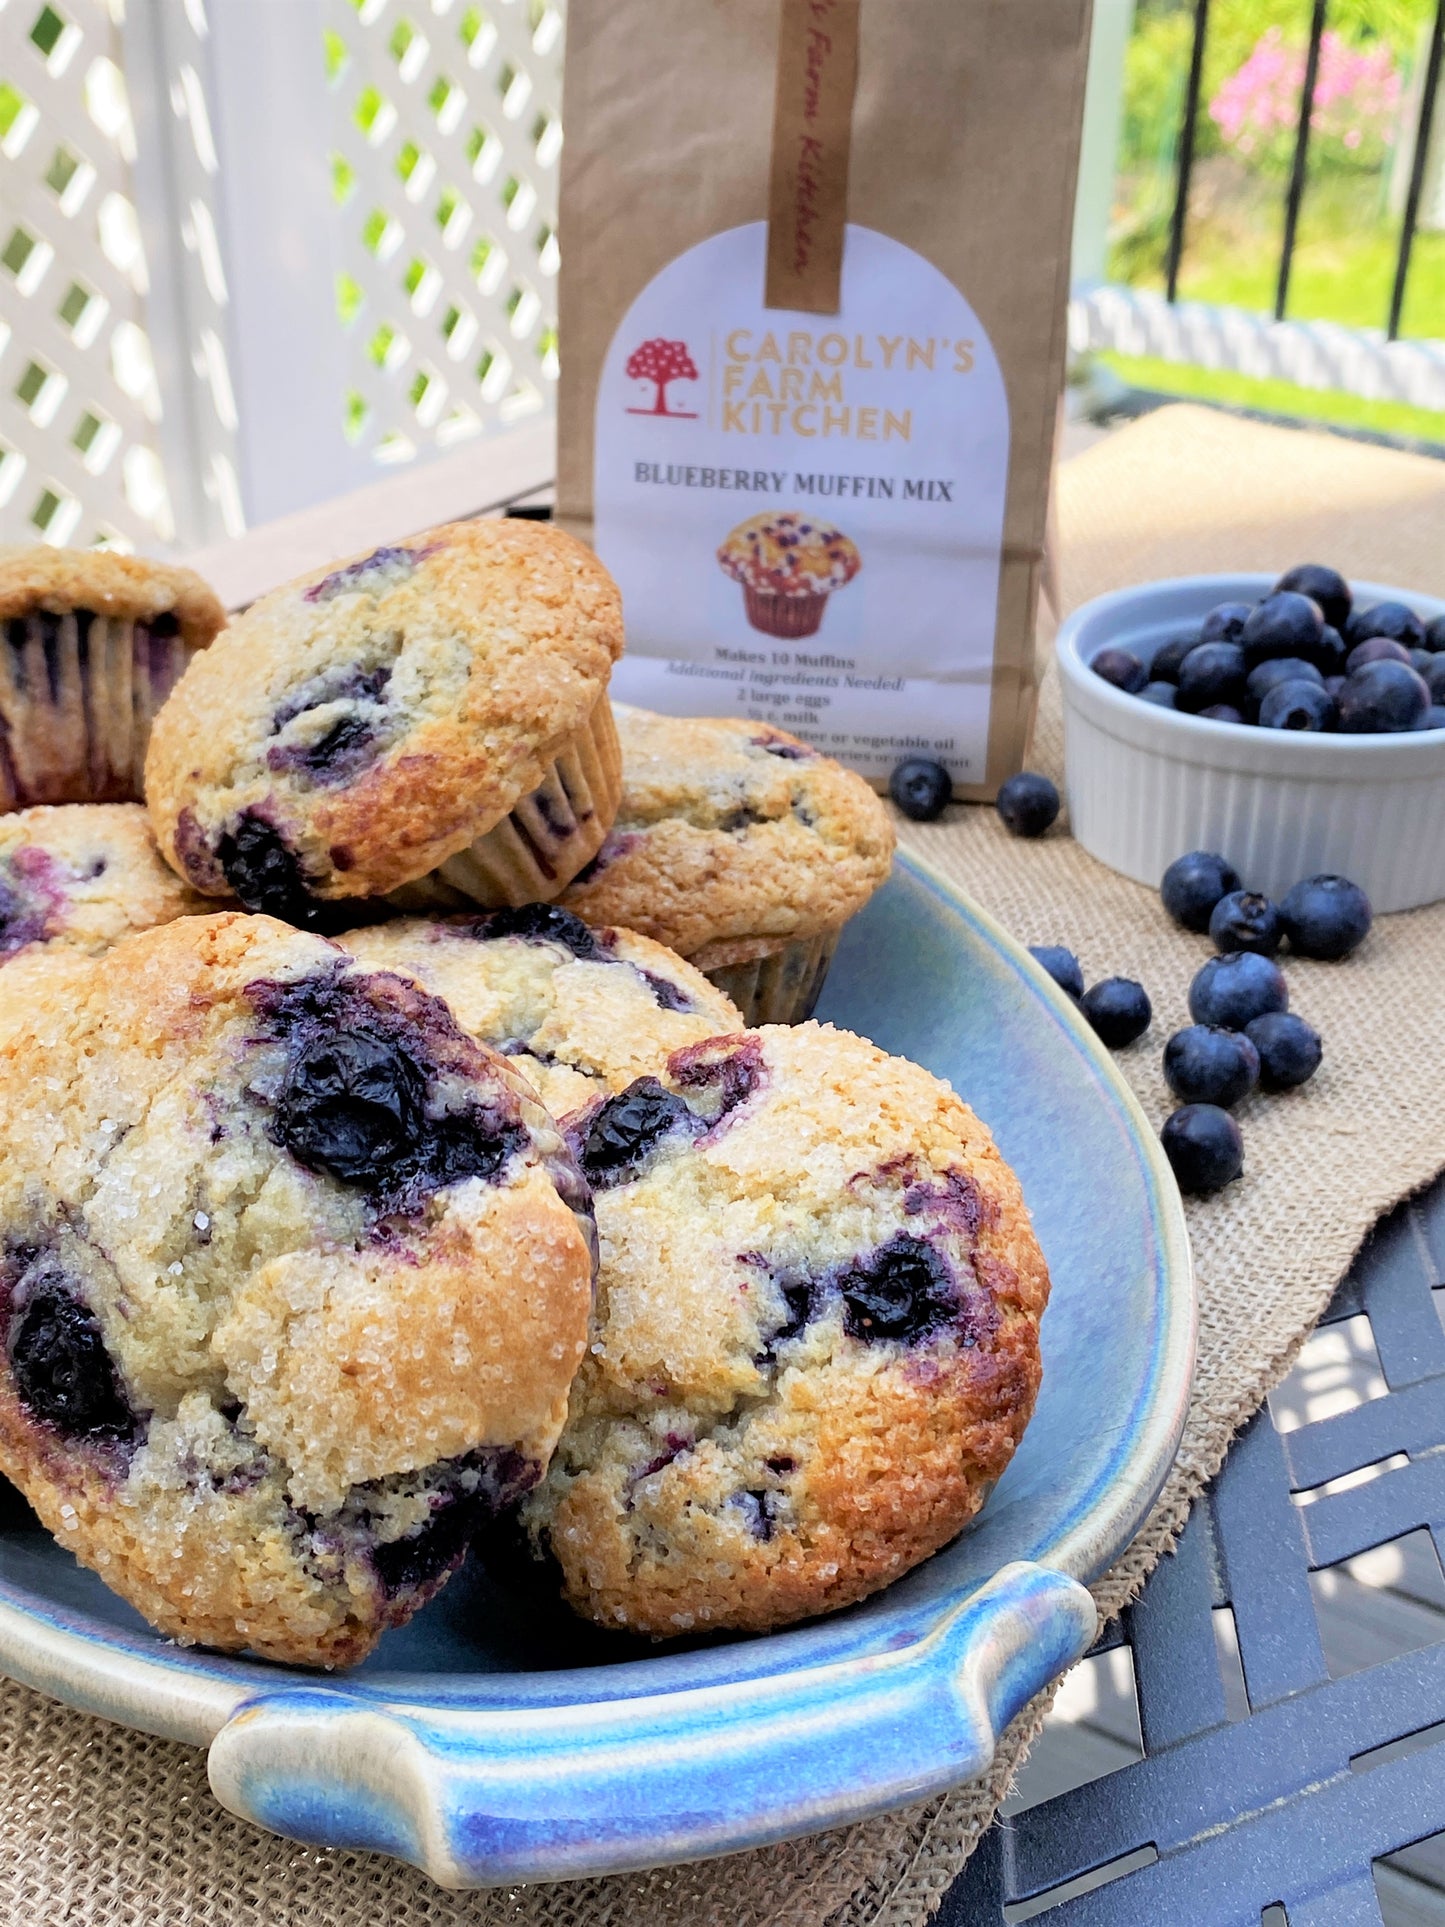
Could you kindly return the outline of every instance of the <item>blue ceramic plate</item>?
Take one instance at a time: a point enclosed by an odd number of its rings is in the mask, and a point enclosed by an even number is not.
[[[156,1733],[210,1746],[211,1786],[232,1810],[299,1840],[400,1854],[450,1885],[589,1875],[738,1849],[859,1818],[940,1790],[983,1770],[1007,1721],[1092,1641],[1095,1614],[1083,1584],[1109,1565],[1140,1525],[1168,1470],[1185,1420],[1196,1318],[1188,1249],[1177,1193],[1146,1119],[1074,1008],[1022,951],[936,874],[905,858],[888,886],[847,929],[819,1013],[946,1076],[988,1122],[1020,1176],[1053,1277],[1053,1297],[1043,1324],[1044,1390],[1023,1444],[977,1524],[947,1549],[862,1607],[778,1634],[659,1650],[581,1625],[557,1606],[490,1583],[478,1561],[355,1672],[329,1677],[173,1647],[52,1543],[17,1499],[0,1516],[0,1668],[66,1702]]]

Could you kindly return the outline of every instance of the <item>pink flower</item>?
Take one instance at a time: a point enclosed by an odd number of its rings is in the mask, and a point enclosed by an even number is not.
[[[1390,48],[1383,43],[1357,49],[1331,29],[1323,33],[1310,119],[1312,128],[1339,139],[1350,151],[1360,147],[1368,131],[1388,143],[1393,141],[1402,85]],[[1306,67],[1305,49],[1285,45],[1282,29],[1273,25],[1262,35],[1245,61],[1219,88],[1208,108],[1224,139],[1244,154],[1252,153],[1261,138],[1295,128]]]

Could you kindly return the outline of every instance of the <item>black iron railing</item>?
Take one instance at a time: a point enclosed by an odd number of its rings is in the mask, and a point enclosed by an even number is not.
[[[1414,136],[1412,164],[1400,231],[1386,327],[1388,339],[1396,340],[1399,333],[1430,149],[1431,133],[1445,56],[1445,0],[1439,0],[1429,40]],[[1274,308],[1276,320],[1285,316],[1301,208],[1306,193],[1311,122],[1323,38],[1328,22],[1329,0],[1314,0],[1286,199]],[[1169,302],[1175,302],[1186,241],[1197,122],[1211,0],[1194,0],[1194,32],[1177,149],[1175,192],[1166,259],[1166,286]]]

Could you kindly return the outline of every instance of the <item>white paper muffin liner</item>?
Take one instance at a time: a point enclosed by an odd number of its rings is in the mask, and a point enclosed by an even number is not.
[[[764,1024],[794,1024],[806,1021],[812,1014],[838,944],[841,924],[805,937],[771,940],[751,940],[733,945],[713,945],[696,954],[689,960],[737,1005],[749,1029]],[[708,962],[710,953],[724,957],[729,949],[747,953],[732,961]]]
[[[0,808],[7,811],[39,804],[142,800],[145,755],[153,719],[193,654],[180,635],[155,635],[147,625],[77,611],[59,615],[38,611],[5,623],[0,655]]]
[[[472,907],[496,908],[555,899],[600,850],[616,818],[622,795],[622,753],[609,700],[604,692],[586,725],[553,760],[542,782],[488,832],[432,872],[389,893],[386,902],[409,913]]]

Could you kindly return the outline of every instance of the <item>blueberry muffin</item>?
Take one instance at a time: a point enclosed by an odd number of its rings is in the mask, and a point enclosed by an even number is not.
[[[568,1134],[593,1189],[601,1251],[595,1337],[573,1387],[566,1427],[546,1478],[524,1501],[523,1518],[536,1546],[559,1562],[568,1602],[598,1623],[661,1637],[706,1629],[761,1631],[844,1606],[888,1584],[948,1541],[974,1516],[1011,1458],[1032,1411],[1040,1378],[1038,1331],[1049,1280],[1016,1179],[976,1116],[938,1079],[850,1034],[811,1024],[713,1040],[674,1053],[665,1070],[569,1119]]]
[[[685,956],[736,1002],[749,1024],[797,1021],[810,1015],[843,926],[889,875],[895,838],[886,808],[863,779],[779,729],[738,719],[677,719],[618,704],[616,713],[623,751],[624,788],[616,823],[598,855],[560,899],[589,923],[633,928]]]
[[[192,656],[207,647],[226,620],[215,594],[191,571],[142,558],[100,551],[2,546],[0,558],[0,812],[35,804],[141,800],[145,756],[153,719]]]
[[[462,1033],[443,1005],[400,977],[367,971],[323,939],[257,917],[190,917],[126,939],[67,981],[63,998],[32,985],[22,1021],[0,1049],[0,1463],[61,1543],[173,1638],[327,1667],[356,1660],[443,1584],[481,1522],[540,1477],[562,1425],[570,1381],[586,1342],[595,1246],[587,1190],[554,1125],[512,1067]]]
[[[39,806],[0,817],[0,968],[12,972],[35,967],[60,947],[96,956],[126,935],[215,907],[185,884],[159,858],[144,807],[136,804]],[[3,978],[13,994],[19,975]]]
[[[861,567],[860,553],[851,539],[809,510],[764,511],[734,528],[716,551],[720,567],[743,587],[745,613],[751,628],[781,639],[800,639],[815,634],[821,625],[828,596],[852,581]]]
[[[254,603],[182,680],[157,722],[146,770],[146,792],[162,853],[197,888],[308,927],[331,927],[349,900],[403,891],[403,908],[453,902],[515,903],[554,897],[600,847],[619,800],[620,762],[605,686],[622,643],[619,593],[591,551],[560,531],[518,519],[452,524],[292,583]]]
[[[533,905],[441,920],[403,919],[350,933],[338,940],[368,967],[401,972],[444,1001],[463,1028],[480,1042],[506,1054],[536,1088],[553,1117],[560,1118],[660,1067],[673,1049],[743,1027],[740,1015],[727,997],[681,959],[661,946],[624,929],[591,930],[575,916],[553,905]]]

